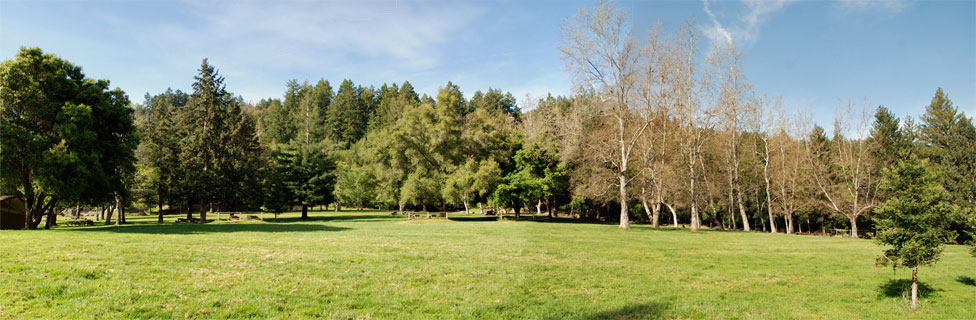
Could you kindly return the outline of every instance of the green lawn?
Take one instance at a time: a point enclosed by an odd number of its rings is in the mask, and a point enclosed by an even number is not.
[[[804,318],[816,319],[863,318],[903,319],[924,318],[976,318],[976,261],[963,246],[948,246],[940,263],[919,270],[923,291],[919,309],[912,312],[906,295],[911,271],[873,266],[880,247],[868,240],[710,231],[694,233],[678,229],[654,230],[642,224],[626,231],[607,224],[493,221],[481,216],[453,214],[451,219],[410,221],[381,212],[312,212],[312,220],[301,222],[293,212],[276,221],[260,222],[220,222],[205,224],[154,224],[154,217],[130,217],[130,226],[64,227],[46,231],[0,231],[0,318],[243,318],[536,318],[557,319],[650,318]]]

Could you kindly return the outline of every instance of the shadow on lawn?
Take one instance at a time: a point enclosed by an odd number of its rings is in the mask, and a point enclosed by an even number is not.
[[[618,308],[597,312],[583,316],[579,319],[655,319],[664,318],[668,305],[664,303],[653,302],[649,303],[633,304]]]
[[[495,216],[483,216],[480,215],[476,216],[454,216],[447,218],[452,221],[463,222],[481,222],[498,221],[498,218]]]
[[[241,232],[267,232],[271,233],[286,232],[306,232],[329,231],[339,231],[348,230],[351,228],[338,227],[315,224],[289,224],[267,223],[210,223],[204,224],[182,223],[175,224],[171,223],[161,224],[132,224],[120,226],[107,226],[68,228],[61,229],[69,231],[127,233],[156,234],[195,234]]]
[[[966,276],[958,276],[956,280],[961,283],[971,286],[976,286],[976,279]]]
[[[365,221],[388,220],[400,220],[404,218],[401,216],[395,216],[388,214],[367,214],[345,215],[338,214],[330,216],[322,213],[316,213],[316,215],[311,215],[306,219],[302,219],[299,217],[283,217],[275,219],[271,216],[266,216],[265,222],[274,223],[286,223],[309,222],[347,221]]]
[[[902,297],[910,297],[911,293],[911,287],[912,281],[909,279],[892,279],[878,287],[879,297],[895,298]],[[919,298],[927,297],[935,293],[944,290],[938,289],[934,289],[928,285],[920,281],[918,284]]]

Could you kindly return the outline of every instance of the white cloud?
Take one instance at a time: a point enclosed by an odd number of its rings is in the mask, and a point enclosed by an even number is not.
[[[729,43],[738,42],[752,42],[758,40],[761,25],[773,14],[783,9],[787,4],[794,0],[740,0],[740,4],[745,7],[744,13],[735,15],[735,19],[731,19],[724,24],[720,22],[718,16],[710,9],[708,0],[703,0],[703,4],[704,10],[711,20],[712,25],[703,27],[704,35],[709,38],[712,42],[725,42]]]
[[[731,34],[726,30],[718,20],[714,13],[709,9],[709,4],[708,0],[703,0],[703,4],[704,10],[707,14],[712,22],[712,27],[705,27],[705,36],[712,40],[714,42],[719,41],[723,41],[730,44],[734,41],[733,40]]]

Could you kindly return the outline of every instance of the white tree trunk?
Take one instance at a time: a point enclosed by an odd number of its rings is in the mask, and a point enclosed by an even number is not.
[[[672,205],[665,203],[672,215],[673,223],[673,227],[677,228],[678,226],[678,224],[676,212],[673,207]]]

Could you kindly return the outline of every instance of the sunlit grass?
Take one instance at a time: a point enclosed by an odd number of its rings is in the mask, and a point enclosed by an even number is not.
[[[300,221],[293,212],[272,221],[219,222],[204,224],[154,224],[154,217],[129,217],[130,225],[60,228],[48,231],[0,231],[0,317],[50,318],[253,317],[340,318],[637,318],[971,318],[976,312],[976,260],[962,247],[950,246],[939,264],[919,270],[923,293],[919,310],[911,312],[905,292],[911,272],[873,266],[880,249],[869,240],[709,231],[694,233],[681,229],[654,230],[644,225],[621,231],[615,225],[496,220],[476,215],[452,214],[452,219],[407,221],[403,216],[390,216],[389,211],[343,212],[313,212],[311,221]]]

